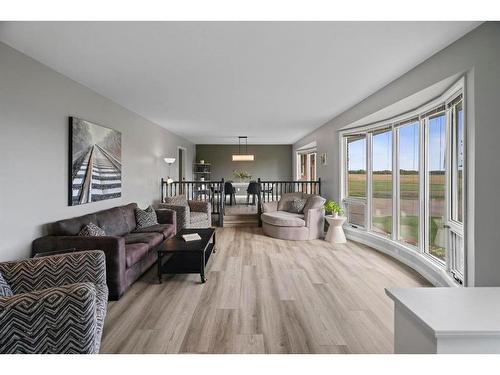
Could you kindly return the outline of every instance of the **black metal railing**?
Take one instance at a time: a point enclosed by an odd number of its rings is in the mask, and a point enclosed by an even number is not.
[[[188,200],[208,201],[211,203],[212,213],[219,215],[219,225],[223,226],[224,215],[225,211],[225,183],[224,179],[217,181],[174,181],[168,184],[166,180],[162,178],[161,182],[162,190],[161,202],[164,202],[166,197],[184,194]],[[308,194],[312,194],[321,195],[321,179],[314,181],[284,181],[262,180],[259,178],[257,181],[260,187],[260,194],[257,194],[257,210],[260,225],[260,215],[262,212],[262,203],[274,201],[279,201],[283,194],[294,192],[300,192]]]
[[[270,181],[262,180],[259,177],[258,182],[261,188],[261,202],[278,201],[283,194],[293,192],[302,192],[308,194],[312,194],[321,195],[321,181],[320,177],[317,181],[276,181],[268,180]]]
[[[174,181],[168,184],[166,179],[161,178],[161,202],[164,202],[166,197],[170,197],[181,194],[186,196],[186,200],[192,200],[210,202],[211,204],[211,212],[219,216],[219,225],[223,227],[224,205],[224,199],[225,195],[224,190],[224,179],[217,181]]]

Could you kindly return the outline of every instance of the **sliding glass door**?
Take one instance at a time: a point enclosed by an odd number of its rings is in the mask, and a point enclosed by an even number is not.
[[[307,152],[298,152],[297,155],[297,176],[298,180],[305,181],[315,181],[317,178],[317,170],[316,155],[317,157],[316,151],[311,151]]]

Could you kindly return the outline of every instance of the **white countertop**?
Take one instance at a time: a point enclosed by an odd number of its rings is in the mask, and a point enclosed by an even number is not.
[[[450,288],[386,288],[386,294],[398,304],[403,307],[412,315],[433,331],[436,337],[460,335],[500,336],[500,287],[476,288],[448,287]]]

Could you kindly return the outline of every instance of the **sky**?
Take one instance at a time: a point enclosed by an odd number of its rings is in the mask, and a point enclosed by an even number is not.
[[[445,154],[445,116],[443,115],[429,120],[429,166],[431,171],[438,170],[444,170],[445,164],[444,156]],[[418,122],[400,128],[400,168],[407,170],[418,170],[418,162],[419,150],[418,143],[419,139]],[[391,155],[392,151],[392,133],[389,131],[384,133],[373,136],[373,171],[392,170],[392,159]],[[366,141],[364,139],[349,143],[349,169],[353,170],[366,169],[366,164],[365,154],[366,150]]]

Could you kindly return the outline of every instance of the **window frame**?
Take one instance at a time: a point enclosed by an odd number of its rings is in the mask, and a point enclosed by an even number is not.
[[[341,140],[342,147],[341,148],[342,152],[341,163],[343,163],[341,169],[341,174],[345,174],[345,177],[340,179],[343,181],[343,186],[341,189],[345,197],[341,202],[347,214],[347,219],[349,218],[348,209],[349,211],[348,205],[359,205],[363,206],[364,216],[364,225],[360,225],[351,223],[346,220],[347,223],[355,228],[367,229],[369,225],[368,219],[367,205],[368,183],[368,171],[367,167],[368,143],[367,134],[362,133],[360,134],[353,134],[352,137],[360,137],[360,139],[365,139],[365,159],[366,183],[365,198],[348,196],[349,189],[348,182],[348,173],[349,169],[348,164],[348,137],[342,137]]]
[[[388,119],[364,125],[338,130],[340,148],[339,152],[340,166],[340,179],[339,183],[340,201],[346,209],[350,203],[364,204],[365,210],[365,226],[352,225],[346,221],[345,226],[352,227],[377,238],[384,238],[397,246],[422,256],[433,264],[453,275],[460,282],[465,281],[468,267],[467,256],[467,238],[464,230],[466,226],[467,200],[467,132],[466,109],[465,80],[463,76],[440,96],[410,111],[400,114]],[[441,113],[440,107],[445,114],[445,156],[446,160],[445,177],[445,201],[444,208],[446,235],[446,256],[444,261],[428,253],[429,203],[429,171],[427,163],[429,159],[428,150],[428,118],[436,109]],[[401,205],[399,156],[400,138],[399,130],[403,125],[418,121],[419,149],[419,221],[418,247],[400,239],[400,209]],[[392,127],[392,179],[393,201],[392,232],[390,237],[371,230],[372,215],[371,208],[373,204],[372,200],[373,160],[373,133],[388,127]],[[449,105],[461,94],[463,130],[463,171],[462,184],[463,212],[462,223],[450,221],[452,210],[451,184],[450,175],[452,174],[451,155],[453,148],[450,137],[452,136]],[[362,199],[347,196],[348,191],[347,136],[364,135],[366,139],[366,198]],[[461,236],[463,248],[461,255],[463,259],[463,274],[456,277],[451,269],[452,262],[457,263],[457,259],[450,259],[451,231]]]
[[[296,173],[298,181],[302,181],[301,178],[302,174],[301,172],[302,162],[301,158],[305,155],[305,166],[306,176],[310,176],[303,181],[313,181],[317,180],[318,169],[317,158],[317,149],[308,149],[306,150],[298,150],[296,153]],[[311,171],[311,155],[314,155],[315,162],[314,166],[315,174],[314,179],[309,175]]]

